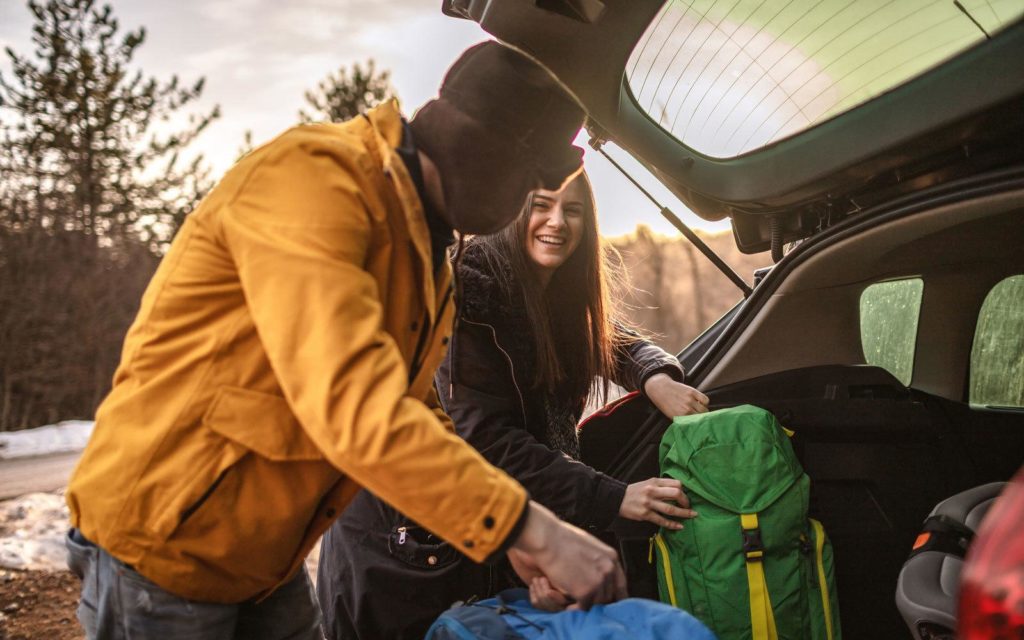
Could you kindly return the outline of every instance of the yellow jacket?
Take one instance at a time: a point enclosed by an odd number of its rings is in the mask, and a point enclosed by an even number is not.
[[[525,506],[525,490],[457,437],[438,405],[431,379],[447,345],[453,311],[450,267],[432,275],[429,233],[414,185],[395,149],[403,133],[398,107],[393,101],[347,123],[297,126],[240,161],[186,221],[145,292],[137,319],[128,333],[112,391],[99,408],[94,434],[76,469],[67,494],[73,523],[85,536],[168,591],[195,600],[233,603],[266,593],[294,574],[311,547],[362,486],[480,561],[501,545]]]

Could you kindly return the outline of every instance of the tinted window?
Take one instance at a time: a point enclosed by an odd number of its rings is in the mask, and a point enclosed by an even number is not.
[[[911,382],[923,283],[920,278],[875,283],[865,289],[861,296],[860,309],[861,343],[866,363],[884,368],[907,386]]]
[[[800,2],[789,0],[674,0],[667,3],[637,44],[626,67],[629,90],[654,121],[685,145],[712,157],[733,157],[810,128],[902,84],[985,39],[1021,17],[1024,5],[1020,0],[898,0],[820,0]]]
[[[1024,275],[1018,275],[1003,280],[992,289],[984,301],[979,316],[972,352],[970,375],[971,379],[969,401],[973,404],[995,406],[1024,407]]]

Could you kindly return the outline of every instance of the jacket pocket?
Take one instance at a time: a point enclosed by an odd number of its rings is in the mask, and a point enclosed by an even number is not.
[[[206,412],[201,429],[211,441],[218,442],[221,452],[217,464],[204,475],[203,485],[191,493],[192,499],[177,511],[175,525],[166,540],[175,555],[202,566],[214,568],[223,575],[231,575],[241,599],[251,597],[279,582],[302,551],[310,528],[333,519],[336,506],[323,504],[324,499],[341,478],[341,473],[327,462],[296,420],[283,398],[236,388],[222,388]]]
[[[421,569],[440,569],[451,565],[458,561],[461,555],[456,549],[424,528],[416,525],[406,524],[401,526],[393,527],[389,533],[388,540],[388,551],[393,557],[410,566]]]
[[[283,397],[234,387],[223,387],[218,392],[202,420],[205,426],[222,436],[269,460],[278,461],[310,461],[323,459],[323,455],[306,434]]]
[[[195,437],[204,441],[202,453],[193,459],[188,479],[166,506],[158,510],[152,526],[159,539],[165,540],[204,506],[235,471],[236,467],[250,452],[270,462],[305,462],[324,461],[321,453],[307,436],[282,397],[234,387],[221,387],[205,412]]]
[[[75,529],[70,529],[65,537],[65,544],[68,551],[67,564],[72,573],[80,579],[82,587],[76,614],[82,627],[88,630],[95,630],[97,626],[97,612],[100,599],[100,579],[97,575],[98,567],[99,548],[85,541]]]

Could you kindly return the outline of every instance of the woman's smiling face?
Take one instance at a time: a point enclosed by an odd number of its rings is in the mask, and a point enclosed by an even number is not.
[[[554,271],[568,260],[578,246],[582,237],[585,211],[584,196],[584,180],[577,178],[560,191],[536,190],[532,195],[530,218],[526,230],[525,246],[528,255],[543,283],[547,283]]]

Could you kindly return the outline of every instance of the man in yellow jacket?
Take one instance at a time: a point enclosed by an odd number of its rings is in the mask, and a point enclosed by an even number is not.
[[[113,389],[98,410],[95,431],[66,493],[74,527],[68,537],[69,563],[84,580],[79,617],[90,638],[318,638],[318,615],[302,562],[317,539],[362,487],[370,490],[480,562],[508,553],[524,574],[541,574],[583,606],[624,596],[624,578],[612,550],[529,500],[522,487],[459,439],[439,407],[431,378],[449,340],[453,311],[451,270],[443,254],[454,229],[464,233],[490,233],[510,222],[533,187],[556,188],[580,169],[581,151],[570,144],[583,115],[544,70],[523,56],[494,42],[472,48],[449,70],[438,98],[425,105],[407,125],[392,102],[343,124],[300,125],[240,160],[186,221],[144,294],[138,317],[127,335]]]

